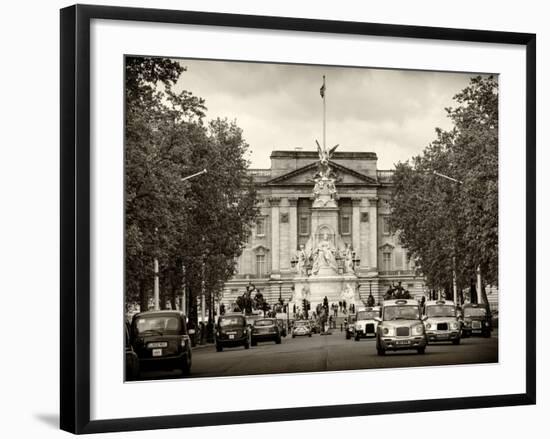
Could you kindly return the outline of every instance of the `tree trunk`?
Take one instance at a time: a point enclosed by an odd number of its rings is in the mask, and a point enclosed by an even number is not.
[[[178,309],[177,308],[176,304],[177,305],[176,301],[177,297],[178,284],[177,280],[175,276],[172,276],[171,289],[171,298],[170,296],[171,304],[171,308],[174,310]]]
[[[488,311],[489,312],[490,312],[490,308],[489,303],[486,292],[483,276],[481,276],[481,289],[480,296],[482,300]]]
[[[139,282],[139,293],[140,307],[140,311],[143,312],[148,310],[148,304],[149,300],[147,292],[146,282],[144,279],[140,279]]]
[[[477,304],[478,302],[478,297],[476,287],[476,281],[475,279],[471,279],[470,282],[470,302],[473,304]]]

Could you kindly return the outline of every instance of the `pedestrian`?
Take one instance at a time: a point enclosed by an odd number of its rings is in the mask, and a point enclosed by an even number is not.
[[[367,299],[367,306],[372,307],[373,307],[375,302],[374,298],[370,292],[369,295]]]
[[[343,306],[344,310],[348,311],[347,310],[347,304],[345,300],[343,300]]]

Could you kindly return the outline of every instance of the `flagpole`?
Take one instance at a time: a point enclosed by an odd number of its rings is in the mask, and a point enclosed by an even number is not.
[[[326,92],[325,79],[325,75],[323,75],[323,150],[326,151],[326,99]]]

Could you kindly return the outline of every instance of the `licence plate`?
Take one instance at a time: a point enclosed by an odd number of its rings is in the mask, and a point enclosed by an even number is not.
[[[235,335],[233,334],[229,334],[229,339],[234,339],[235,337]]]
[[[147,347],[150,348],[166,348],[168,344],[166,343],[168,342],[150,342],[152,343],[148,343]]]
[[[475,329],[471,331],[474,333],[479,333],[483,332],[479,329]]]
[[[374,333],[369,332],[365,334],[367,335],[365,336],[373,336],[376,334]]]
[[[444,339],[448,338],[448,336],[444,334],[440,334],[436,335],[436,338],[439,339]]]
[[[152,355],[153,357],[157,357],[162,356],[162,349],[153,349],[152,351]]]
[[[396,343],[398,345],[407,345],[409,344],[409,340],[397,340]]]

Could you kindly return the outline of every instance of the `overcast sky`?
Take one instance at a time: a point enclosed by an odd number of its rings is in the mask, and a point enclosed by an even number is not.
[[[453,96],[467,85],[472,74],[357,68],[188,60],[179,60],[187,69],[180,78],[175,90],[183,88],[206,100],[207,118],[226,117],[237,122],[251,148],[251,166],[255,168],[270,168],[269,156],[272,150],[316,150],[315,139],[322,141],[322,99],[320,95],[322,76],[326,74],[327,146],[340,145],[337,151],[369,151],[378,154],[378,169],[391,169],[393,164],[419,154],[428,143],[434,139],[436,126],[446,129],[451,126],[443,108],[454,105]]]

